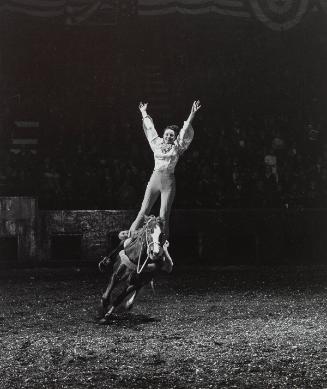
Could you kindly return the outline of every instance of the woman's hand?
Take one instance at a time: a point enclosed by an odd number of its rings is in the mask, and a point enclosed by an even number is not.
[[[199,100],[195,101],[194,101],[192,106],[190,114],[187,120],[188,120],[189,123],[191,123],[194,117],[196,112],[201,108],[201,105]]]
[[[146,113],[147,109],[148,103],[146,103],[140,102],[139,104],[139,108],[142,114],[145,113]]]
[[[201,107],[201,105],[199,100],[195,101],[194,101],[192,106],[191,113],[192,114],[194,115]]]

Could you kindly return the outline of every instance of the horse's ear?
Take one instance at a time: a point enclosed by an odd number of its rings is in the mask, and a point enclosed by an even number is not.
[[[144,221],[147,222],[150,218],[150,216],[144,215]]]

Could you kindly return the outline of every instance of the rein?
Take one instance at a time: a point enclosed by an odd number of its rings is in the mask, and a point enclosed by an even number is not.
[[[139,242],[140,243],[140,247],[136,266],[136,270],[137,274],[143,273],[142,272],[148,263],[151,258],[150,257],[149,252],[152,245],[153,247],[156,243],[160,245],[160,242],[151,241],[153,242],[149,242],[148,226],[151,221],[153,221],[154,217],[151,217],[142,228],[143,231],[140,232],[138,236],[134,241],[130,242],[129,246],[133,246],[137,243]],[[141,258],[142,256],[144,243],[146,243],[146,250],[147,256],[142,265],[141,263]],[[144,232],[145,234],[145,239],[144,241],[143,234]],[[129,259],[132,263],[134,262]]]

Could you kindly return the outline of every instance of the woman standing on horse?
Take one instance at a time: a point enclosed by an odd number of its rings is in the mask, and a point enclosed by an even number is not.
[[[175,181],[174,170],[179,158],[189,146],[194,136],[194,131],[191,124],[197,111],[201,108],[200,101],[194,101],[191,111],[181,130],[178,132],[178,126],[174,125],[167,126],[164,131],[163,138],[159,137],[154,125],[152,118],[148,115],[147,110],[148,103],[140,103],[139,108],[142,115],[143,127],[146,137],[154,154],[154,159],[155,163],[154,170],[147,185],[144,198],[139,212],[128,232],[124,231],[120,234],[120,238],[123,239],[133,235],[143,221],[145,215],[149,214],[156,200],[161,196],[160,216],[164,221],[164,231],[167,239],[169,235],[169,219],[172,205],[175,195],[176,184]]]
[[[190,113],[181,130],[177,133],[179,127],[175,125],[167,126],[164,131],[163,138],[159,137],[154,125],[152,118],[147,113],[147,103],[140,103],[139,108],[142,115],[143,127],[146,137],[154,154],[155,166],[147,186],[141,208],[136,218],[128,231],[120,231],[119,236],[122,242],[109,254],[100,262],[99,267],[106,267],[115,256],[125,247],[130,243],[140,225],[149,214],[156,200],[161,195],[160,217],[163,219],[164,224],[163,228],[165,235],[165,239],[168,239],[169,233],[169,219],[172,205],[175,195],[176,186],[174,172],[178,159],[189,146],[192,141],[194,135],[194,131],[191,124],[197,111],[201,108],[200,101],[194,101]],[[166,255],[173,264],[167,251]],[[166,240],[166,245],[169,244]]]

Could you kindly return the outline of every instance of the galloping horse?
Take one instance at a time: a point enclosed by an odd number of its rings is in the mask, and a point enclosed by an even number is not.
[[[119,246],[109,257],[105,257],[99,264],[100,271],[108,270],[109,274],[109,282],[101,300],[104,316],[99,323],[107,323],[114,310],[129,296],[128,300],[124,304],[126,309],[131,309],[133,305],[135,298],[142,287],[149,283],[160,271],[171,272],[173,265],[172,260],[168,252],[169,243],[165,238],[163,231],[163,220],[159,217],[151,216],[145,217],[145,222],[142,228],[138,230],[132,238],[127,239],[124,243],[124,248]],[[124,282],[123,291],[112,301],[111,296],[112,292],[120,282]]]

